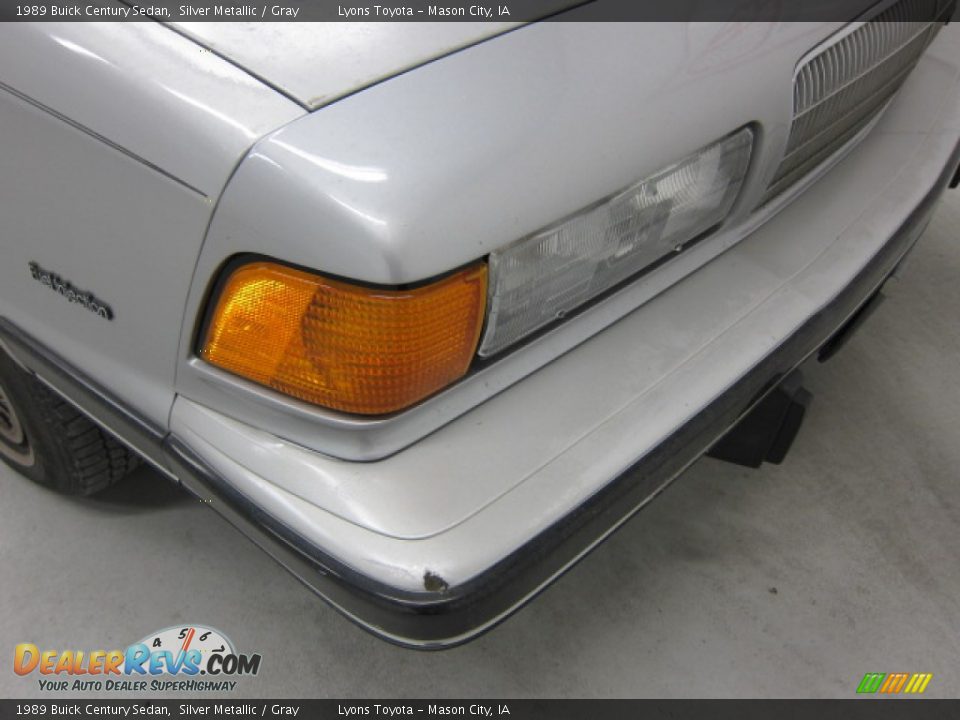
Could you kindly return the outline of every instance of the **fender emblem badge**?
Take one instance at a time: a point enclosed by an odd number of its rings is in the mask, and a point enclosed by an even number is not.
[[[92,293],[78,289],[55,273],[43,269],[35,262],[30,261],[29,266],[32,277],[43,285],[48,287],[64,297],[69,301],[80,305],[99,316],[108,320],[113,320],[114,314],[110,306],[96,298]]]

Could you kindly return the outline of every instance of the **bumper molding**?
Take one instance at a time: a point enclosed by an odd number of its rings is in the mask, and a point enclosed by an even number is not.
[[[175,473],[199,495],[216,497],[219,512],[229,507],[228,518],[329,603],[372,633],[401,645],[425,649],[449,647],[465,642],[503,621],[591,551],[668,486],[670,482],[711,447],[806,360],[827,343],[871,300],[924,230],[960,159],[960,146],[956,147],[936,183],[894,234],[846,288],[760,363],[657,447],[564,518],[467,583],[449,588],[441,579],[431,578],[431,591],[412,593],[384,586],[350,570],[271,517],[264,514],[203,465],[184,444],[170,438],[164,446]]]

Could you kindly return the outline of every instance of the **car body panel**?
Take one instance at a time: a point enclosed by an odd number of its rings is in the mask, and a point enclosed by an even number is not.
[[[703,401],[723,392],[835,296],[876,252],[943,171],[943,164],[960,139],[960,99],[945,91],[929,116],[920,118],[925,103],[912,103],[907,91],[865,142],[793,204],[732,249],[572,351],[402,452],[379,462],[353,463],[322,456],[179,397],[172,416],[173,432],[261,507],[282,517],[298,531],[366,575],[415,591],[427,570],[443,576],[451,586],[462,584],[588,498],[699,411]],[[952,72],[945,77],[938,62],[932,74],[955,88],[960,80],[960,52],[956,52]],[[910,124],[935,124],[933,132],[903,130]],[[913,92],[932,89],[921,79]]]
[[[791,115],[791,83],[796,61],[832,29],[831,23],[745,24],[732,30],[721,24],[690,25],[683,23],[634,24],[549,22],[524,27],[358,93],[291,124],[260,141],[238,170],[223,198],[201,264],[203,270],[232,254],[269,247],[291,263],[371,284],[393,285],[420,282],[468,263],[599,200],[749,123],[759,123],[763,129],[753,161],[762,172],[771,171],[769,157],[781,155]],[[733,223],[749,212],[765,177],[751,176]],[[761,78],[740,69],[753,64],[764,64]],[[712,108],[710,113],[690,112],[698,103]]]
[[[110,24],[40,23],[0,25],[0,125],[5,135],[4,172],[0,174],[0,215],[3,219],[0,314],[31,330],[39,340],[124,397],[149,420],[165,428],[174,393],[174,374],[186,295],[215,202],[237,163],[257,137],[302,115],[303,110],[235,67],[162,26],[152,23]],[[115,315],[110,322],[46,288],[31,276],[31,261],[107,303]]]
[[[519,24],[510,22],[381,22],[309,23],[177,22],[169,24],[199,43],[246,69],[306,108],[314,110],[371,85],[512,29]]]
[[[230,257],[268,247],[287,262],[373,283],[412,283],[476,258],[583,206],[752,120],[759,124],[752,170],[732,215],[716,233],[633,284],[489,363],[478,363],[465,379],[403,412],[378,418],[357,418],[299,402],[215,369],[195,357],[193,326],[185,326],[177,391],[236,418],[271,428],[277,435],[318,452],[350,460],[374,461],[403,449],[567,351],[731,247],[773,216],[820,175],[816,172],[767,206],[757,206],[783,152],[790,120],[791,83],[796,63],[829,34],[835,24],[793,23],[778,27],[659,24],[654,29],[603,25],[581,29],[565,22],[528,26],[348,98],[285,127],[258,143],[236,174],[213,221],[188,305],[188,316],[201,317],[212,279]],[[938,38],[921,64],[925,78],[950,70],[936,60],[937,48],[952,44],[950,28]],[[617,69],[641,62],[648,52],[658,55],[665,69],[630,75]],[[536,89],[502,78],[525,66],[530,74],[545,64]],[[921,90],[912,94],[914,103],[937,104],[943,97]],[[626,96],[615,112],[596,112],[601,96],[609,103]],[[425,116],[415,98],[434,97],[434,114]],[[683,110],[708,101],[715,112],[694,114]],[[477,127],[477,142],[462,142],[467,127]],[[760,64],[766,69],[761,79],[743,69]],[[639,97],[658,97],[655,107],[635,100]],[[470,182],[456,184],[451,167]],[[494,158],[489,148],[510,147]],[[656,147],[644,139],[658,136]]]
[[[0,23],[0,83],[160,170],[215,201],[240,159],[256,139],[304,114],[303,110],[250,75],[185,38],[156,23]]]

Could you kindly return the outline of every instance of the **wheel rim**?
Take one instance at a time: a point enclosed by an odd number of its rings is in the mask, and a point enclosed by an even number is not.
[[[32,465],[34,460],[33,451],[28,438],[14,406],[7,393],[2,383],[0,383],[0,453],[18,463],[27,466]]]

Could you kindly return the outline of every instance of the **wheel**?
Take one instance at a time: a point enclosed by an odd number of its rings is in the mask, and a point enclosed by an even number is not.
[[[7,354],[0,350],[0,459],[30,480],[59,492],[72,495],[91,495],[115,483],[139,464],[139,458],[122,444],[31,374],[19,367]]]

